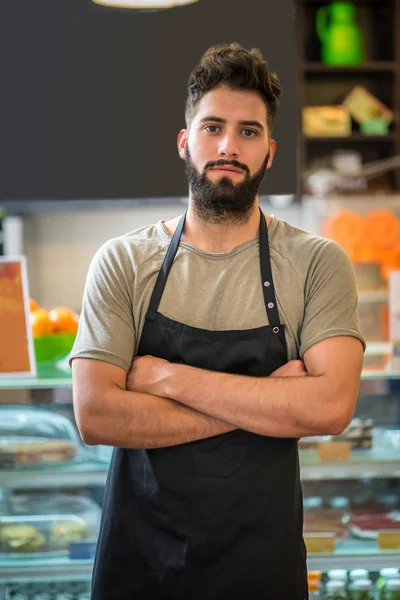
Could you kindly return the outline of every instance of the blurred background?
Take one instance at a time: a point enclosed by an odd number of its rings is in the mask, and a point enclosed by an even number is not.
[[[320,436],[299,441],[311,598],[399,600],[400,592],[400,0],[354,0],[350,2],[319,0],[174,0],[23,0],[0,3],[0,38],[7,52],[2,72],[0,214],[0,257],[26,256],[37,375],[30,379],[14,376],[0,378],[0,600],[87,600],[105,482],[112,448],[87,446],[81,442],[74,420],[68,354],[75,338],[88,266],[99,247],[109,239],[182,213],[187,206],[187,183],[176,147],[176,135],[183,126],[187,76],[208,46],[215,43],[237,41],[247,48],[258,47],[281,81],[284,93],[274,132],[278,147],[276,158],[261,187],[260,204],[263,210],[309,231],[338,241],[350,256],[356,273],[361,330],[367,342],[358,406],[349,428],[340,436]]]
[[[4,152],[0,182],[0,204],[3,208],[3,253],[27,255],[30,291],[39,305],[48,308],[62,304],[79,312],[85,278],[91,258],[104,241],[146,224],[183,212],[188,191],[183,165],[176,152],[176,135],[184,125],[184,106],[188,74],[208,46],[216,42],[237,40],[246,47],[258,46],[281,81],[284,91],[274,133],[278,146],[275,162],[262,184],[260,201],[264,209],[308,230],[337,239],[349,253],[355,266],[360,289],[360,307],[364,335],[370,341],[388,341],[388,270],[400,267],[399,202],[400,172],[400,78],[399,3],[395,0],[363,0],[327,3],[320,0],[284,0],[270,12],[262,0],[202,0],[168,10],[141,10],[102,6],[88,0],[22,1],[1,5],[1,37],[9,49],[4,78],[2,141]],[[247,18],[252,27],[242,27]]]

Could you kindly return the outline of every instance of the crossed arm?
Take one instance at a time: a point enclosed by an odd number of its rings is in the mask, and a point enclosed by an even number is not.
[[[105,444],[131,448],[151,448],[168,446],[210,437],[239,428],[260,434],[278,437],[298,437],[317,434],[336,434],[344,430],[352,417],[358,393],[363,354],[362,343],[354,337],[341,336],[324,340],[311,347],[304,355],[304,364],[300,361],[291,361],[269,377],[257,378],[207,371],[146,356],[135,358],[128,376],[122,369],[99,361],[78,358],[73,361],[73,381],[75,414],[83,439],[90,444]]]

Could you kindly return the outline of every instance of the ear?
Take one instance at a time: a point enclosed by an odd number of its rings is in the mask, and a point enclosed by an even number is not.
[[[181,159],[185,160],[185,148],[187,140],[187,131],[186,129],[182,129],[178,134],[177,140],[178,152]]]
[[[276,141],[273,139],[271,139],[270,142],[270,156],[266,167],[268,170],[271,166],[273,162],[273,161],[277,146]]]

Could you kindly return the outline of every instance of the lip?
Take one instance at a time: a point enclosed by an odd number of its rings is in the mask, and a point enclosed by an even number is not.
[[[224,166],[219,166],[210,168],[210,170],[214,171],[218,171],[231,172],[243,174],[243,171],[237,168],[226,165]]]

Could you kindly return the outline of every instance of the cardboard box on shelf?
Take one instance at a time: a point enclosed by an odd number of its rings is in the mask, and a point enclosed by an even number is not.
[[[302,125],[303,133],[310,137],[343,137],[351,135],[351,120],[349,112],[347,108],[342,106],[310,106],[303,108],[302,114]]]
[[[361,86],[355,86],[343,102],[343,106],[347,108],[351,116],[357,123],[362,124],[378,118],[388,124],[392,122],[394,118],[393,111],[392,111],[365,88]]]

